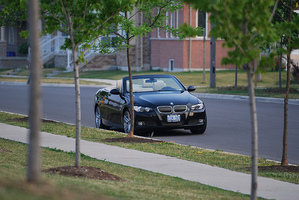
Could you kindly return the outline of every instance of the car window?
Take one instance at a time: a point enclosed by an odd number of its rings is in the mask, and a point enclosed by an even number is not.
[[[135,78],[132,80],[133,86],[133,92],[144,92],[163,91],[176,91],[176,90],[180,91],[184,90],[183,86],[175,79],[171,77],[162,77],[156,78],[153,77],[149,78]],[[127,80],[126,83],[126,92],[129,92],[129,80]]]

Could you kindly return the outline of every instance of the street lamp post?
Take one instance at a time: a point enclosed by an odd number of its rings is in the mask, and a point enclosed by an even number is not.
[[[211,36],[211,41],[210,45],[211,43],[210,52],[210,86],[211,88],[215,88],[216,86],[216,42],[213,36]],[[212,25],[212,29],[213,27],[215,25]]]
[[[205,28],[203,28],[203,81],[205,84],[205,43],[206,37],[205,39],[206,33]]]

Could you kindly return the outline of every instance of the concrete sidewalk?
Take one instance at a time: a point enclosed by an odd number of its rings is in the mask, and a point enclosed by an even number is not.
[[[225,169],[208,165],[161,155],[133,150],[92,142],[81,140],[81,153],[100,160],[103,160],[118,164],[129,166],[180,178],[191,181],[195,181],[203,184],[212,186],[226,190],[237,192],[250,195],[251,185],[251,175],[232,171]],[[258,196],[263,198],[288,200],[289,199],[296,200],[299,196],[299,185],[276,180],[268,178],[258,177]],[[42,147],[46,147],[60,149],[66,151],[75,151],[75,139],[64,136],[55,135],[50,133],[42,132],[40,142]],[[0,137],[7,139],[24,143],[27,143],[29,130],[25,128],[0,123]]]

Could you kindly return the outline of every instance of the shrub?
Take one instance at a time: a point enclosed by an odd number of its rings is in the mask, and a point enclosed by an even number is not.
[[[23,54],[28,54],[28,50],[29,46],[27,41],[25,42],[24,42],[20,45],[18,49],[18,53]]]

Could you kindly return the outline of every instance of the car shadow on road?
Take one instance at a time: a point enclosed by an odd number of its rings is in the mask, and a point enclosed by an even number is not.
[[[174,129],[172,130],[158,130],[158,131],[141,133],[139,132],[135,134],[137,135],[147,137],[167,137],[184,136],[193,135],[190,131],[182,129]]]
[[[148,137],[152,137],[156,136],[161,137],[167,137],[182,136],[186,136],[190,135],[190,136],[194,135],[189,130],[179,129],[172,129],[170,130],[159,130],[151,132],[152,131],[142,131],[134,133],[137,136]],[[116,131],[124,133],[123,132],[123,130],[113,127],[109,127],[111,128],[106,130],[112,130]]]

